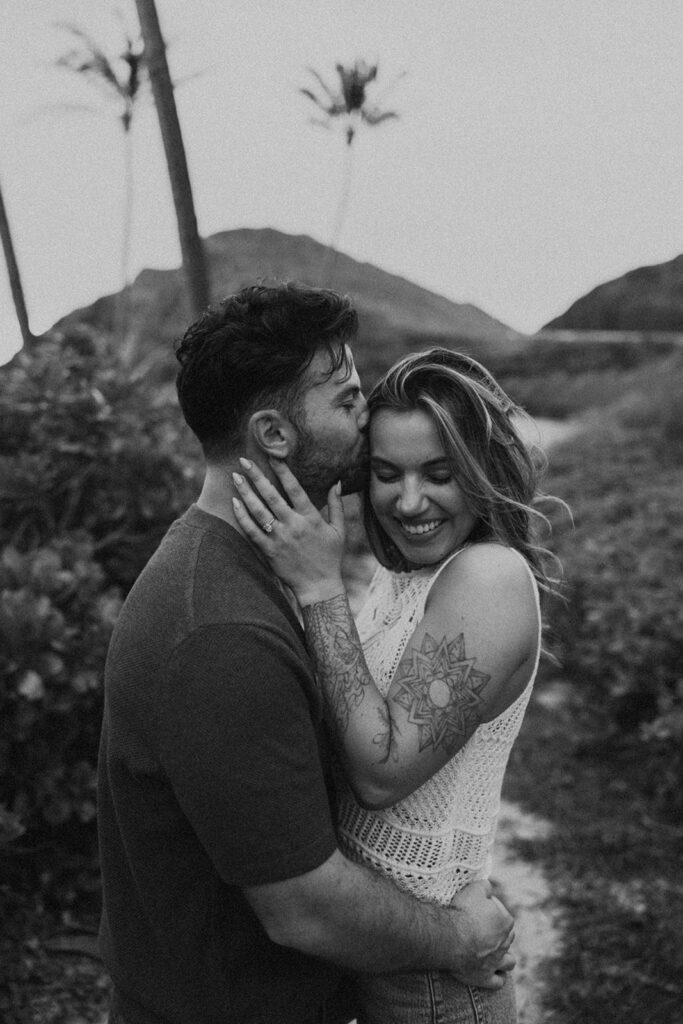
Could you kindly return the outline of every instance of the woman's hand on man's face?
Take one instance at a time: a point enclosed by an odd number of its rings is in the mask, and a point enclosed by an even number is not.
[[[340,573],[345,538],[344,515],[338,483],[328,493],[328,514],[326,518],[316,509],[284,460],[271,459],[270,464],[283,494],[252,461],[240,458],[241,473],[232,473],[232,480],[238,496],[233,498],[234,513],[239,526],[248,538],[267,558],[277,576],[291,587],[301,606],[326,600],[345,591]]]

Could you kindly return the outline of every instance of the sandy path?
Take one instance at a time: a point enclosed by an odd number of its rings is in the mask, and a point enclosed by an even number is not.
[[[492,880],[503,901],[515,918],[515,940],[511,950],[517,961],[514,973],[518,1007],[518,1024],[543,1024],[550,1019],[543,1009],[543,987],[539,969],[543,962],[560,954],[561,946],[561,922],[547,879],[538,864],[520,860],[513,851],[512,840],[514,836],[529,839],[547,837],[551,827],[547,821],[522,811],[516,804],[502,801],[494,852]]]

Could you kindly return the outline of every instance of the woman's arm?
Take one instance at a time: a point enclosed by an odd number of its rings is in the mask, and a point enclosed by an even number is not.
[[[346,772],[361,802],[375,808],[386,806],[414,791],[453,757],[480,724],[497,716],[517,698],[526,685],[535,665],[538,636],[538,622],[532,583],[520,559],[512,552],[498,544],[482,544],[463,551],[442,573],[433,586],[424,615],[407,644],[384,700],[370,675],[344,594],[304,606],[303,615],[317,675],[324,693],[328,719],[332,721]]]
[[[317,677],[323,692],[326,711],[348,779],[361,803],[374,808],[385,807],[408,795],[440,769],[462,747],[480,723],[496,716],[522,692],[535,663],[538,626],[532,583],[519,556],[498,544],[475,544],[447,566],[432,587],[424,616],[404,651],[386,698],[382,697],[368,669],[341,579],[340,565],[343,546],[343,512],[338,494],[330,493],[329,523],[317,512],[284,464],[275,469],[292,505],[286,502],[255,466],[245,471],[268,507],[243,482],[235,481],[244,504],[234,510],[244,532],[268,557],[276,573],[291,586],[300,603]],[[273,531],[267,535],[256,523],[266,523],[274,515]]]

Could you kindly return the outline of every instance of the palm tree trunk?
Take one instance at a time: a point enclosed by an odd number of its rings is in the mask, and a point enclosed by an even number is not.
[[[353,137],[346,144],[342,187],[338,204],[331,236],[325,255],[321,276],[323,287],[332,287],[334,280],[338,255],[338,247],[346,217],[351,191],[353,164]]]
[[[130,362],[133,354],[130,350],[128,334],[130,326],[130,303],[129,272],[133,201],[132,128],[130,123],[124,129],[124,204],[121,249],[121,291],[118,298],[117,311],[119,341],[124,362]]]
[[[30,328],[21,278],[12,239],[10,225],[8,220],[1,187],[0,185],[0,236],[7,266],[11,292],[22,337],[24,347],[28,350],[34,338]]]
[[[177,218],[182,258],[192,309],[197,314],[204,310],[210,301],[209,281],[204,250],[198,232],[189,173],[166,55],[165,45],[154,0],[136,0],[138,15],[145,44],[145,56],[151,82],[163,141]]]

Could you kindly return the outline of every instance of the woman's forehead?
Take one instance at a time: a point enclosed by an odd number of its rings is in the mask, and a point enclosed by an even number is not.
[[[414,454],[422,453],[430,459],[444,453],[443,444],[437,427],[431,416],[425,411],[419,409],[411,410],[401,410],[386,408],[380,408],[372,413],[370,424],[370,441],[373,451],[381,449],[383,455],[389,455],[393,451],[410,451]]]

